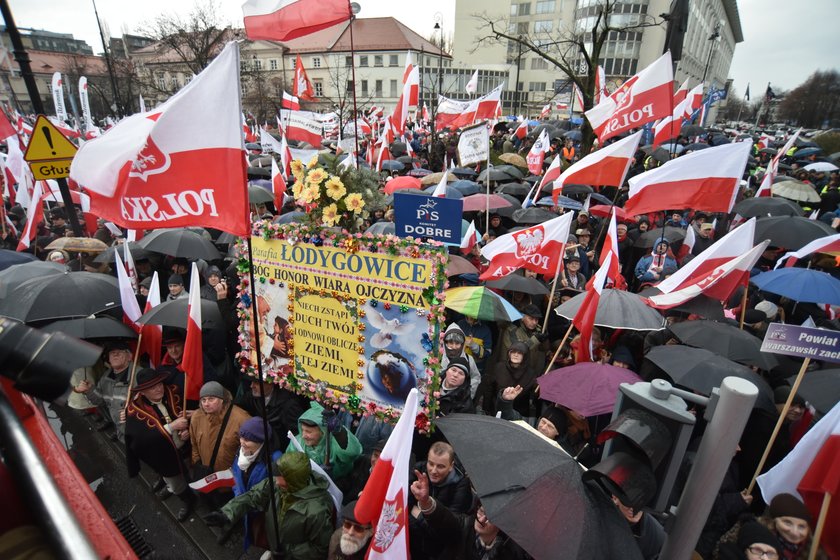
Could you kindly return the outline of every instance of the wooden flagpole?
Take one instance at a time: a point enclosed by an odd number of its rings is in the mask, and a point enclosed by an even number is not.
[[[127,408],[131,400],[132,391],[135,384],[136,376],[136,369],[140,353],[142,338],[142,329],[138,336],[136,349],[134,355],[129,378],[128,389],[126,395],[126,400],[123,409],[124,412]]]

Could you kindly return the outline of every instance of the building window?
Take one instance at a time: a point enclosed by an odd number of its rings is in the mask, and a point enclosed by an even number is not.
[[[366,97],[368,94],[368,80],[362,80],[361,83],[361,95]]]
[[[390,97],[394,98],[398,97],[397,88],[397,80],[393,79],[391,80],[390,81]]]
[[[531,5],[530,2],[524,2],[519,4],[518,11],[518,15],[522,16],[526,15],[530,15],[530,9]]]
[[[351,56],[346,56],[345,59],[345,67],[352,67],[353,63],[353,57]]]
[[[157,79],[156,81],[159,89],[164,90],[166,89],[166,82],[164,74],[159,74],[157,75]],[[51,84],[50,82],[50,86],[51,88]]]
[[[555,10],[555,0],[537,0],[536,5],[535,13],[540,14],[553,13]]]
[[[312,64],[313,68],[320,68],[321,66],[321,61],[320,57],[313,57],[312,60]]]
[[[375,83],[375,87],[374,96],[378,97],[382,97],[383,95],[383,80],[376,80]]]
[[[516,32],[520,35],[527,35],[529,31],[529,23],[527,22],[518,22],[517,25]]]
[[[368,67],[368,56],[364,55],[366,56],[360,56],[359,59],[359,66],[362,67]]]
[[[425,57],[425,66],[428,67],[430,66],[430,57],[426,56],[428,57]]]
[[[258,71],[262,70],[262,61],[258,59],[254,58],[253,60],[252,58],[253,65],[253,70]]]
[[[352,94],[354,90],[354,84],[352,80],[347,80],[346,85],[346,93],[352,95]]]
[[[280,83],[276,81],[273,85],[274,87],[274,96],[278,98],[282,98],[283,94],[283,89]]]
[[[535,58],[531,60],[531,70],[543,70],[548,69],[548,63],[545,59],[541,58]]]
[[[320,80],[315,79],[317,80],[313,80],[313,84],[314,94],[315,97],[323,97],[324,93],[323,92],[323,82]]]
[[[399,55],[393,54],[389,56],[389,66],[394,67],[400,66],[399,65]]]
[[[551,32],[553,28],[553,22],[550,20],[538,20],[540,21],[535,21],[534,26],[534,32],[537,33],[543,32],[546,33]]]
[[[374,58],[374,66],[377,67],[383,67],[384,64],[383,61],[384,58],[383,55],[375,55]]]
[[[278,63],[276,59],[271,59],[269,62],[269,66],[270,70],[274,71],[278,70]]]
[[[528,91],[535,92],[546,92],[546,82],[529,82],[528,87]]]

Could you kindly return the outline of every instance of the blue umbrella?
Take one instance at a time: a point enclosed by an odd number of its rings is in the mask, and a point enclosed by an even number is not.
[[[581,141],[582,137],[582,134],[580,130],[572,130],[563,134],[564,138],[570,139],[574,141]]]
[[[453,185],[447,185],[445,195],[446,198],[456,199],[460,199],[464,197],[464,194],[458,189],[453,187]],[[437,186],[435,185],[429,187],[422,191],[422,192],[430,194],[433,193]]]
[[[816,147],[807,147],[797,150],[794,154],[794,158],[799,158],[808,157],[812,155],[821,153],[823,149]]]
[[[15,265],[33,261],[38,259],[34,255],[27,253],[12,251],[10,250],[0,249],[0,270],[4,270],[9,267]]]
[[[416,168],[410,170],[407,175],[415,177],[423,177],[433,173],[432,171],[427,169],[421,168]]]
[[[603,204],[612,205],[613,203],[610,199],[603,195],[595,192],[589,194],[592,200],[597,201]]]
[[[449,186],[456,189],[461,192],[462,196],[467,196],[478,193],[483,191],[483,187],[477,183],[469,180],[464,179],[450,183]]]
[[[582,203],[568,197],[560,195],[558,199],[557,206],[567,209],[576,210],[582,209],[583,205]],[[554,202],[551,196],[547,196],[537,200],[537,205],[544,206],[555,206]]]
[[[825,272],[809,269],[792,267],[777,269],[759,274],[750,280],[761,290],[784,296],[794,301],[836,305],[840,305],[840,281]]]

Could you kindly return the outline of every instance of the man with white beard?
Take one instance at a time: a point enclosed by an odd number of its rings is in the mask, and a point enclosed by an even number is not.
[[[364,560],[369,542],[373,533],[372,526],[368,524],[362,524],[357,521],[354,511],[357,502],[353,501],[342,507],[343,525],[334,532],[330,540],[328,560]]]

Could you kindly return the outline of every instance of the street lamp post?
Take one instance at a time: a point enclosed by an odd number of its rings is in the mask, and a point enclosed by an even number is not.
[[[715,43],[714,41],[720,38],[721,23],[715,24],[714,32],[709,36],[708,40],[710,43],[709,51],[702,78],[701,82],[705,83],[708,72],[712,58]]]

